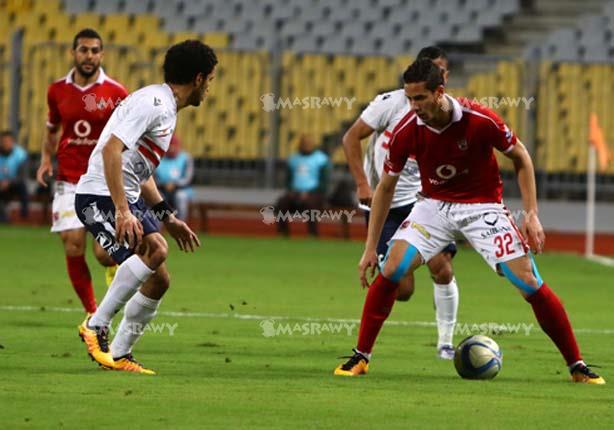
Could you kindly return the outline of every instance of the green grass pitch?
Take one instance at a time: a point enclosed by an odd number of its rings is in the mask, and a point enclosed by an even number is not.
[[[96,429],[100,428],[161,429],[321,429],[542,428],[611,428],[614,422],[614,312],[613,270],[571,255],[549,254],[537,258],[541,274],[566,305],[586,360],[598,365],[609,386],[586,386],[570,384],[564,362],[551,342],[537,326],[530,308],[508,282],[495,276],[475,252],[463,247],[454,261],[460,292],[459,324],[475,334],[479,324],[533,324],[532,329],[492,334],[504,353],[503,370],[493,381],[468,381],[458,378],[451,362],[436,360],[432,286],[424,268],[418,272],[416,292],[410,302],[397,304],[376,345],[369,375],[359,378],[333,378],[332,370],[355,344],[364,293],[359,287],[356,268],[363,244],[350,242],[202,237],[203,246],[194,254],[182,254],[172,242],[169,264],[173,282],[152,328],[135,347],[135,357],[159,373],[153,377],[100,370],[88,357],[75,329],[82,318],[79,304],[67,280],[60,241],[46,229],[0,228],[1,289],[0,294],[0,429]],[[104,292],[103,274],[88,248],[88,257],[99,301]],[[455,342],[465,336],[458,333]]]

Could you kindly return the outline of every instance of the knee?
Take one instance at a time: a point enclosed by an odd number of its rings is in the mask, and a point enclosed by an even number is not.
[[[517,281],[510,279],[511,283],[517,283],[518,281],[524,285],[530,286],[533,290],[537,290],[539,287],[538,282],[532,270],[523,270],[516,274]]]
[[[77,256],[85,254],[85,242],[74,237],[64,236],[62,240],[66,256]]]
[[[517,288],[525,295],[530,295],[539,289],[541,282],[536,275],[536,274],[530,264],[525,267],[517,268],[513,271],[510,268],[506,263],[501,263],[499,267],[505,277]]]
[[[146,256],[149,261],[149,267],[156,268],[166,261],[168,254],[168,245],[165,239],[161,235],[157,234],[153,236],[148,240]]]
[[[169,271],[165,270],[163,271],[156,271],[152,276],[152,281],[155,285],[155,286],[158,291],[165,292],[170,286],[170,276]]]
[[[384,277],[388,279],[393,280],[397,276],[397,272],[399,268],[399,263],[391,259],[387,259],[383,265],[381,272]]]
[[[94,248],[94,254],[97,260],[102,266],[107,267],[114,266],[116,263],[113,259],[103,248],[96,246]]]
[[[452,266],[449,264],[445,264],[439,267],[438,267],[436,271],[432,273],[432,277],[433,281],[437,284],[448,284],[452,281],[454,276]]]
[[[414,287],[413,276],[410,275],[403,278],[401,282],[397,291],[397,295],[396,300],[402,302],[406,302],[410,299],[414,292]]]

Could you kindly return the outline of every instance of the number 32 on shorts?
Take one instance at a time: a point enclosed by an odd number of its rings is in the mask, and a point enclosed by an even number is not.
[[[499,235],[494,237],[494,243],[497,248],[496,250],[495,257],[498,258],[515,253],[515,251],[512,246],[513,242],[513,238],[511,233],[507,231],[507,233]]]

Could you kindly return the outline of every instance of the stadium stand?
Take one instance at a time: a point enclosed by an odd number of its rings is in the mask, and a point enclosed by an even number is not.
[[[269,147],[273,115],[278,114],[278,140],[272,154],[282,160],[294,149],[298,135],[307,128],[319,141],[334,140],[375,94],[398,87],[400,74],[423,45],[434,44],[472,47],[485,43],[485,34],[522,14],[526,2],[499,0],[251,0],[152,0],[136,1],[114,0],[7,0],[0,2],[0,124],[8,125],[10,37],[16,29],[24,29],[20,121],[20,139],[35,153],[42,143],[46,85],[65,74],[70,65],[69,44],[76,30],[88,26],[98,28],[106,41],[105,67],[108,73],[132,90],[161,79],[160,65],[167,45],[188,38],[198,38],[218,49],[220,60],[216,82],[206,103],[207,114],[192,112],[181,113],[180,130],[185,146],[194,156],[214,160],[260,160],[272,153]],[[520,137],[534,143],[537,167],[548,172],[584,172],[586,159],[585,147],[589,112],[597,113],[610,143],[614,137],[608,96],[614,90],[602,80],[612,78],[612,65],[595,63],[613,61],[614,1],[604,3],[602,13],[579,17],[573,28],[560,28],[546,36],[542,42],[527,47],[524,59],[501,59],[456,81],[451,93],[487,101],[490,97],[517,99],[527,95],[524,86],[526,62],[541,58],[536,106],[534,139],[527,124],[531,120],[522,103],[500,103],[494,106]],[[279,81],[275,86],[274,51],[281,50]],[[339,146],[330,148],[335,163],[345,162]],[[320,109],[304,108],[304,100],[311,104],[311,96],[320,98]],[[276,104],[272,113],[264,104],[266,96]],[[500,159],[504,169],[513,168],[506,159]]]

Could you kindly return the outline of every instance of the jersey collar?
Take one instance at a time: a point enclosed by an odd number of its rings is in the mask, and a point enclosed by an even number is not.
[[[420,126],[425,126],[430,130],[437,134],[441,134],[454,123],[460,121],[462,117],[462,108],[459,102],[455,98],[450,96],[447,93],[443,95],[448,99],[451,104],[452,108],[452,118],[450,122],[447,126],[440,130],[438,130],[428,125],[418,117],[416,115],[416,124]]]
[[[167,92],[169,96],[169,99],[173,101],[175,109],[176,111],[177,109],[177,101],[174,94],[172,89],[168,83],[163,83],[162,86]]]
[[[102,84],[107,78],[107,77],[102,67],[99,67],[99,75],[97,79],[93,82],[89,84],[84,87],[82,87],[75,83],[73,79],[73,75],[75,71],[75,67],[71,69],[65,79],[65,83],[73,85],[80,90],[84,91],[88,89],[97,84]]]

